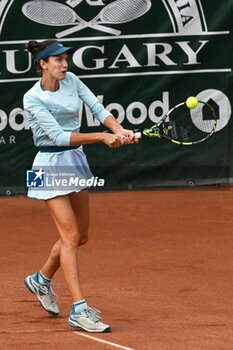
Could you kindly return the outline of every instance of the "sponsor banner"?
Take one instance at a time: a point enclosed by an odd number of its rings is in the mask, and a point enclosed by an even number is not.
[[[179,0],[162,0],[168,12],[171,22],[173,26],[173,31],[176,33],[183,33],[187,34],[200,33],[207,31],[207,26],[204,15],[202,6],[201,1],[191,0],[187,1]]]
[[[105,179],[112,175],[109,170],[117,164],[113,178],[122,179],[121,173],[129,172],[124,186],[122,181],[108,182],[110,188],[127,187],[129,183],[140,178],[140,187],[146,186],[148,173],[145,169],[144,177],[140,177],[141,171],[130,170],[136,163],[141,166],[170,167],[170,181],[173,185],[188,184],[185,174],[176,170],[184,167],[232,167],[231,150],[233,141],[231,137],[232,91],[232,65],[230,61],[232,45],[230,34],[231,20],[227,0],[220,3],[216,0],[209,3],[199,0],[163,0],[154,2],[149,0],[117,0],[113,1],[91,0],[72,0],[62,1],[40,0],[29,1],[15,0],[0,0],[0,162],[1,166],[0,185],[0,194],[26,193],[24,171],[29,169],[37,150],[33,145],[32,135],[23,109],[22,100],[24,94],[41,76],[25,47],[28,40],[42,40],[54,38],[76,49],[69,59],[69,68],[96,94],[98,98],[125,128],[130,128],[136,131],[150,126],[159,121],[170,108],[190,96],[194,96],[212,105],[218,116],[217,132],[207,142],[194,147],[186,148],[168,144],[159,140],[142,140],[139,145],[128,146],[123,149],[110,150],[103,144],[84,146],[91,167],[101,166],[104,158],[105,163],[101,173],[93,175]],[[79,115],[82,127],[81,132],[107,131],[105,127],[99,123],[81,101]],[[195,171],[196,184],[203,178],[203,172]],[[157,175],[151,185],[158,186],[161,182],[161,177]],[[219,177],[217,183],[225,182],[225,175]],[[213,20],[213,13],[218,13],[218,21]]]

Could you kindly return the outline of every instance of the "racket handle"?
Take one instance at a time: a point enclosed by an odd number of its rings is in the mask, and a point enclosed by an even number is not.
[[[140,132],[136,132],[134,135],[135,138],[138,139],[142,138],[142,133]]]
[[[138,139],[142,138],[142,133],[140,132],[136,132],[138,133],[134,133],[134,138]],[[124,139],[127,137],[125,136],[120,137],[123,139]]]

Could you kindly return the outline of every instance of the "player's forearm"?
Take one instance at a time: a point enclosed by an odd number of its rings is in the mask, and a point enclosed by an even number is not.
[[[76,133],[72,132],[71,135],[70,142],[70,146],[76,146],[90,144],[94,143],[103,142],[104,134],[102,133]]]
[[[116,134],[122,131],[123,129],[123,128],[119,123],[113,116],[109,115],[104,121],[104,125],[108,128],[115,134]]]

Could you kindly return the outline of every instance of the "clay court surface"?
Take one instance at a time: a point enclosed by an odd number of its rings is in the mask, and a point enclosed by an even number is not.
[[[63,283],[63,288],[55,291],[59,296],[60,315],[56,318],[48,315],[40,306],[36,298],[24,287],[24,278],[41,267],[58,235],[44,202],[23,197],[0,198],[0,228],[1,232],[0,263],[1,296],[0,301],[0,349],[38,349],[43,350],[52,349],[106,350],[123,349],[146,350],[233,350],[233,189],[210,189],[136,191],[96,193],[90,193],[91,215],[89,243],[80,248],[79,255],[83,292],[90,306],[98,308],[102,311],[103,321],[111,325],[112,331],[106,334],[93,334],[73,330],[67,323],[72,301],[60,270],[55,276],[54,282]]]

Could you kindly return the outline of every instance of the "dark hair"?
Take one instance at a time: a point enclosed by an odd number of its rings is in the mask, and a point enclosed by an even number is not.
[[[27,50],[29,51],[34,59],[35,63],[36,61],[36,56],[39,52],[43,50],[48,46],[57,41],[52,39],[50,40],[46,40],[42,42],[32,41],[34,40],[29,41],[26,45]],[[48,59],[48,57],[43,60],[45,61],[49,60]]]

